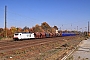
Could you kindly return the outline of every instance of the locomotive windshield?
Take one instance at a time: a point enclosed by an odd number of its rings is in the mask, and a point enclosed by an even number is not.
[[[19,34],[14,34],[17,35]]]

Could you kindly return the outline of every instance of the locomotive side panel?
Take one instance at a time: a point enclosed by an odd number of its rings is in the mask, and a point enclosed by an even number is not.
[[[12,39],[17,40],[28,39],[35,38],[34,33],[15,33],[14,36],[14,38]]]

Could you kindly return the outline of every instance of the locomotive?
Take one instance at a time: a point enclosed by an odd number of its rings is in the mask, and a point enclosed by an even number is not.
[[[24,33],[21,32],[19,33],[15,33],[13,39],[16,40],[28,39],[35,38],[34,33],[26,33],[22,32]]]
[[[20,33],[15,33],[13,39],[16,41],[17,40],[30,39],[45,38],[57,37],[70,36],[76,36],[78,34],[74,33],[65,33],[59,32],[61,33],[56,32],[58,33],[51,33],[39,32],[31,33],[27,32],[29,33],[23,32],[18,32]]]

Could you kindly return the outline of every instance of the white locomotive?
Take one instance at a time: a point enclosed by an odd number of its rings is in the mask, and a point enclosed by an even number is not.
[[[34,33],[27,33],[21,32],[23,33],[15,33],[13,39],[16,40],[28,39],[35,38],[35,37]]]

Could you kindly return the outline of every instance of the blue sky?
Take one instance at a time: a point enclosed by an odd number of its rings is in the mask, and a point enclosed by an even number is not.
[[[90,0],[0,0],[0,27],[3,28],[4,28],[4,8],[6,4],[7,8],[7,27],[10,28],[12,26],[21,27],[23,28],[25,26],[32,27],[36,25],[36,24],[40,24],[39,25],[43,22],[47,22],[49,25],[53,27],[55,25],[64,30],[66,29],[68,30],[72,29],[72,30],[76,29],[77,25],[79,28],[77,29],[83,28],[83,30],[87,30],[84,28],[87,27],[87,22],[90,21]],[[71,26],[72,23],[72,28]]]

